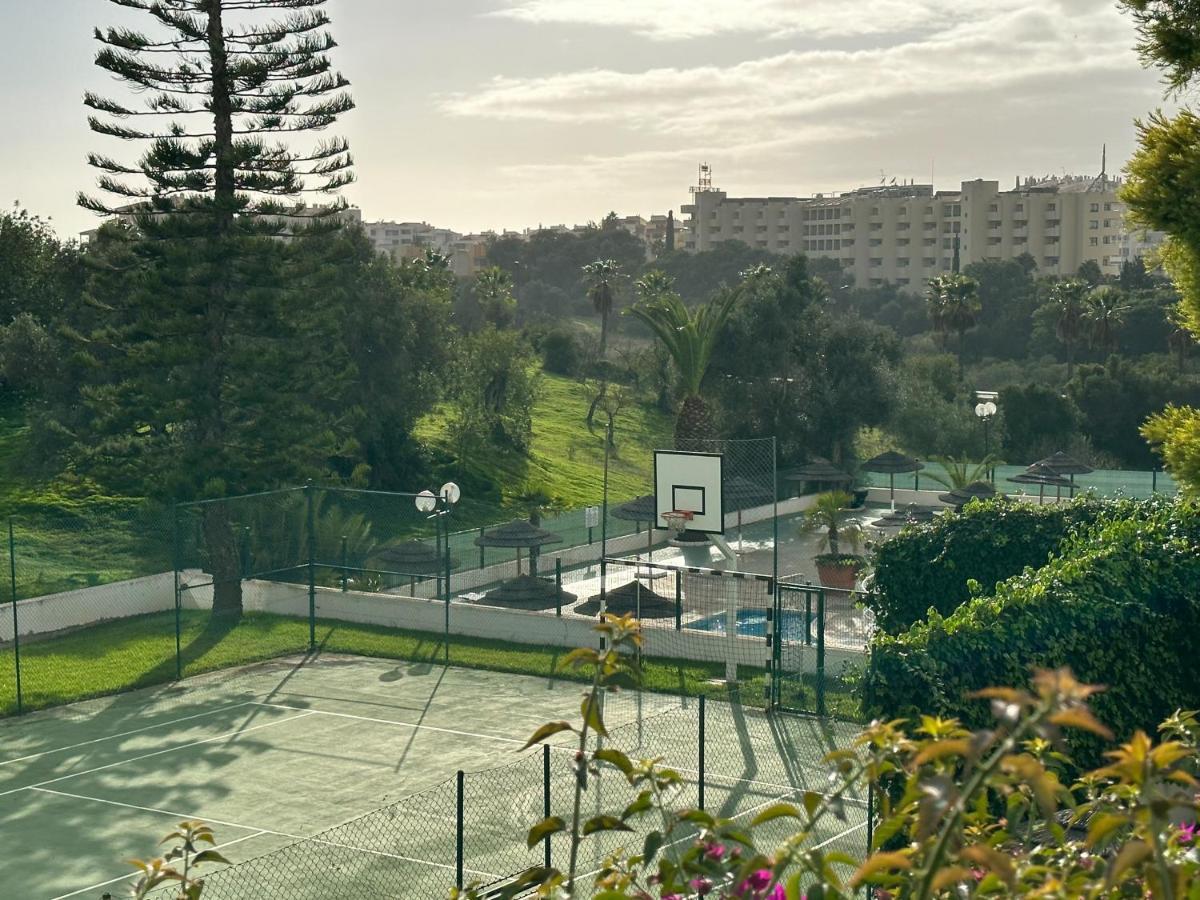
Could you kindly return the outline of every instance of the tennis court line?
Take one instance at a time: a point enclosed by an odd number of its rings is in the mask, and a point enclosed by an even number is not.
[[[257,831],[258,835],[266,834],[304,843],[319,843],[327,846],[338,847],[363,853],[450,870],[456,869],[454,865],[396,854],[323,839],[315,836],[310,837],[207,817],[190,813],[184,813],[101,798],[31,786],[31,790],[78,800],[93,802],[190,820],[199,820],[211,825]],[[324,833],[355,821],[377,810],[373,810],[358,815],[341,823],[329,826],[318,833]],[[491,877],[502,877],[493,873],[464,867],[464,872]],[[257,835],[248,835],[243,840]]]
[[[66,894],[59,895],[51,900],[63,900],[113,884],[137,877],[139,873],[135,871],[127,874],[88,886]],[[266,832],[260,831],[255,833],[221,843],[207,849],[220,850],[249,839],[261,836]]]
[[[246,701],[240,703],[204,712],[134,729],[127,731],[35,753],[13,759],[0,762],[0,767],[28,760],[55,753],[62,752],[106,741],[168,726],[198,718],[214,715],[250,705],[252,701]]]
[[[36,788],[127,764],[132,762],[237,736],[261,729],[271,727],[314,714],[307,712],[300,715],[287,717],[273,722],[264,723],[235,731],[148,753],[52,779],[0,792],[0,798],[24,790]]]

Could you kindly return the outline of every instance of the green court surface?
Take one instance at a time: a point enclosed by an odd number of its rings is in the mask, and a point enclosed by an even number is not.
[[[565,811],[571,790],[569,735],[559,735],[551,752],[519,751],[527,735],[548,719],[578,719],[579,683],[456,668],[340,656],[280,660],[0,721],[0,896],[29,900],[126,894],[130,858],[155,856],[157,840],[182,819],[201,819],[214,827],[221,850],[236,866],[211,876],[205,898],[444,897],[456,878],[456,771],[464,770],[464,880],[492,882],[541,861],[543,848],[526,851],[523,834],[542,814],[548,772],[553,812]],[[696,803],[702,766],[706,809],[743,818],[797,789],[825,787],[822,754],[849,741],[854,728],[707,702],[702,760],[697,700],[630,692],[608,697],[605,709],[613,744],[639,756],[663,755],[689,779],[678,804]],[[622,808],[632,797],[616,771],[590,783],[587,804],[605,812]],[[863,842],[863,812],[854,802],[847,822],[831,822],[828,840]],[[605,847],[597,845],[588,858],[598,860]]]

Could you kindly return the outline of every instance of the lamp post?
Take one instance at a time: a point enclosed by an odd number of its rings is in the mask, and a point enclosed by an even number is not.
[[[995,401],[998,395],[994,392],[977,391],[976,396],[978,401],[974,410],[977,417],[981,420],[984,432],[985,450],[985,460],[990,454],[989,428],[990,422],[997,412],[998,408]],[[994,471],[989,467],[989,477],[994,483]]]
[[[445,595],[449,602],[450,588],[449,524],[447,518],[452,508],[461,498],[461,489],[453,482],[446,482],[436,495],[431,491],[426,490],[419,493],[414,500],[417,510],[435,520],[435,547],[440,557],[444,550],[445,569]],[[445,537],[443,545],[441,524],[445,521]],[[439,573],[438,580],[442,577]]]

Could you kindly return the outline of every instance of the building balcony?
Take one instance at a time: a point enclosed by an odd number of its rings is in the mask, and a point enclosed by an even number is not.
[[[680,207],[680,211],[681,215],[688,215],[696,213],[696,204],[687,204]]]

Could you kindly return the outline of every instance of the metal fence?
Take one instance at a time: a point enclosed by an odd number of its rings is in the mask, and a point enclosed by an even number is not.
[[[530,826],[552,814],[570,823],[577,777],[572,748],[542,745],[504,766],[469,772],[460,771],[442,783],[280,849],[205,876],[205,897],[304,900],[311,898],[446,897],[453,887],[475,883],[498,891],[525,869],[543,864],[567,869],[570,837],[560,832],[528,848],[525,838]],[[826,791],[829,772],[820,760],[845,737],[808,720],[784,720],[735,704],[698,698],[658,707],[630,717],[628,724],[611,729],[602,743],[640,757],[662,757],[684,778],[679,791],[668,799],[673,808],[700,808],[746,826],[758,811],[780,801],[798,802],[805,791]],[[585,816],[620,813],[635,797],[618,770],[602,767],[587,774],[583,796]],[[820,842],[864,857],[873,813],[868,793],[851,793],[846,800],[846,819]],[[656,816],[642,823],[631,819],[634,833],[600,832],[583,840],[577,872],[589,879],[620,846],[642,846],[641,830],[661,826]],[[763,849],[771,849],[795,830],[777,821],[754,831]],[[635,694],[605,695],[605,705],[639,703]],[[686,824],[671,834],[674,842],[691,841],[696,831]],[[163,889],[150,896],[168,900],[170,889]]]
[[[1098,470],[1088,474],[1072,476],[1076,493],[1091,492],[1100,497],[1124,497],[1143,499],[1159,493],[1174,497],[1178,492],[1178,485],[1169,473],[1159,470],[1142,471],[1134,470]],[[923,470],[913,473],[903,473],[893,476],[896,490],[927,490],[944,491],[945,487],[935,476],[945,476],[945,469],[939,462],[925,461]],[[1025,472],[1026,466],[998,464],[993,467],[995,485],[1002,493],[1016,495],[1038,495],[1037,487],[1008,481],[1009,477]],[[888,474],[861,472],[860,476],[865,486],[886,488],[891,484]],[[1061,495],[1066,497],[1071,491],[1062,488]],[[1048,489],[1048,495],[1056,495],[1055,489]]]

